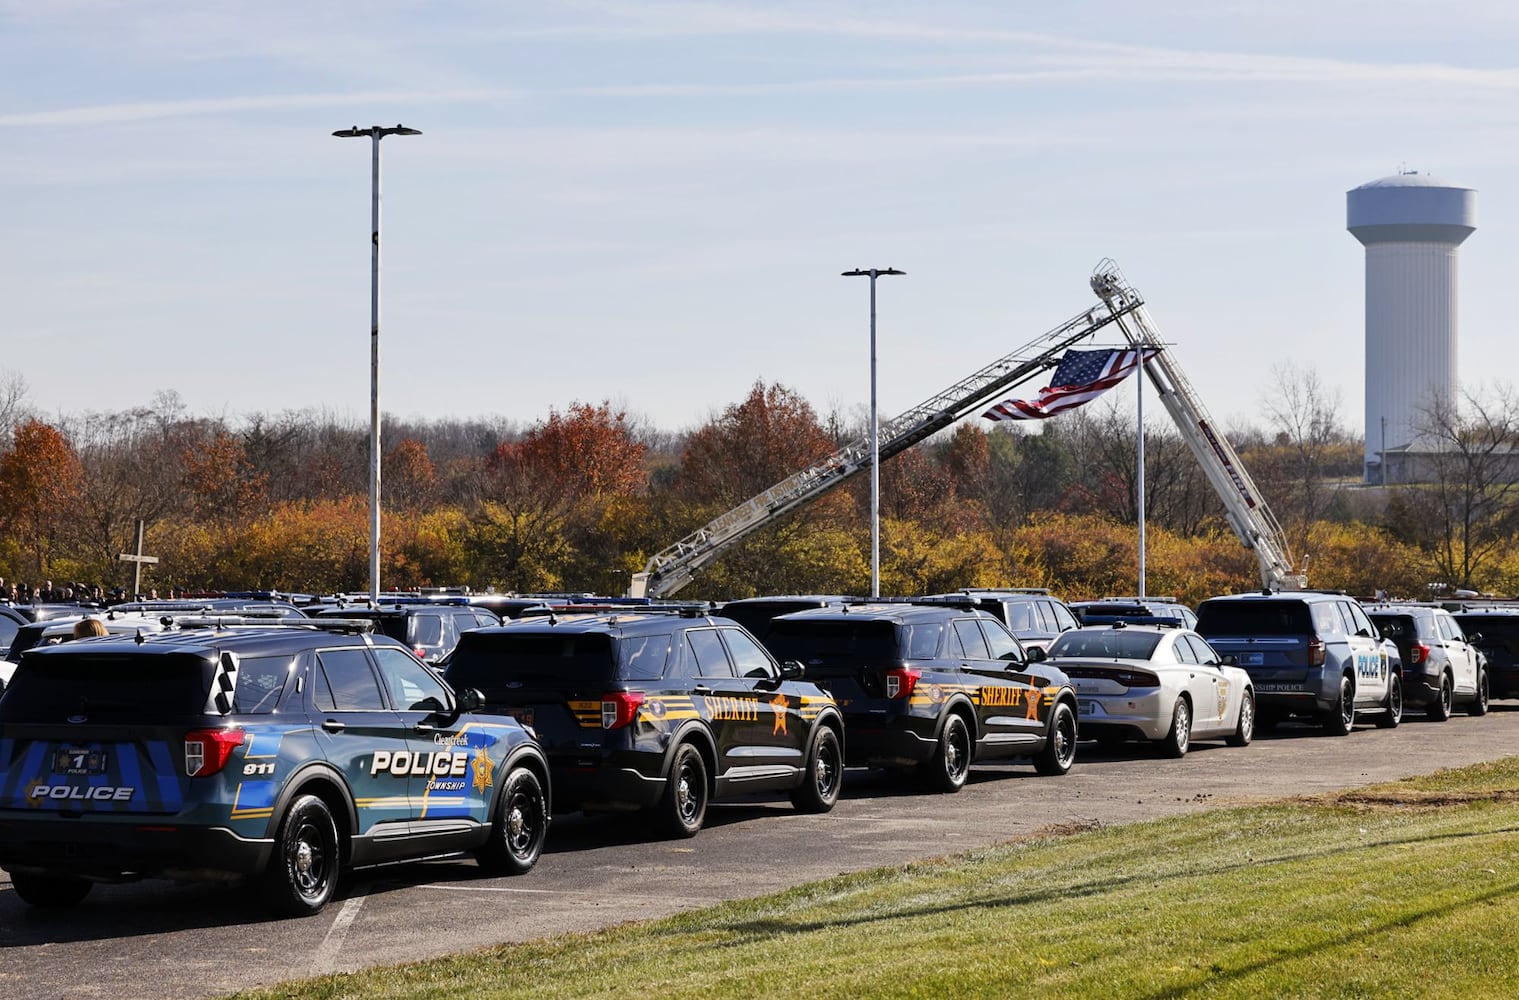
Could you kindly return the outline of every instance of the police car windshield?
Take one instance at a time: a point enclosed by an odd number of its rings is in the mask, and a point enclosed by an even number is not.
[[[463,635],[447,666],[446,678],[455,689],[475,687],[487,693],[511,681],[537,688],[574,690],[586,685],[606,684],[613,679],[614,660],[611,637],[604,633],[574,633],[534,632],[528,633],[470,632]]]
[[[1115,658],[1149,660],[1159,644],[1161,636],[1157,633],[1115,629],[1066,631],[1052,643],[1048,651],[1050,658],[1063,657]]]
[[[205,714],[212,664],[200,655],[172,654],[145,656],[81,653],[59,649],[34,652],[24,657],[0,701],[0,722],[62,723],[72,717],[82,717],[87,721],[158,722]]]

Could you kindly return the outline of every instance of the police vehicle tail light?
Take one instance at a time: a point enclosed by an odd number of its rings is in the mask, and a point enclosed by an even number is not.
[[[894,668],[886,672],[885,679],[885,686],[886,694],[889,699],[906,698],[911,696],[921,675],[921,670],[909,668]]]
[[[603,696],[601,704],[602,727],[609,730],[628,726],[635,718],[638,710],[645,700],[642,692],[611,692]]]
[[[1309,639],[1307,647],[1308,664],[1311,666],[1322,666],[1325,662],[1325,646],[1322,639],[1315,637]]]
[[[218,773],[226,764],[234,751],[244,741],[244,731],[236,728],[197,730],[189,732],[185,735],[184,754],[186,772],[189,777],[209,776]]]
[[[1115,680],[1127,688],[1138,688],[1159,687],[1159,678],[1152,674],[1127,670],[1117,672],[1114,676]]]
[[[1420,643],[1412,646],[1410,651],[1411,665],[1416,665],[1424,662],[1428,659],[1430,648],[1428,645]]]

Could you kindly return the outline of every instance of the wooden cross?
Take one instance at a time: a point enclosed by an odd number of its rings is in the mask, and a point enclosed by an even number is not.
[[[158,557],[142,555],[144,540],[145,523],[140,518],[137,523],[137,539],[136,554],[122,553],[118,555],[118,560],[134,563],[134,578],[133,599],[139,599],[141,592],[140,584],[142,567],[145,564],[157,564],[159,561]]]

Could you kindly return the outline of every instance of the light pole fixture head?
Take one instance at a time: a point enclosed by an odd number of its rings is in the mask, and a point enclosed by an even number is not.
[[[422,131],[403,126],[399,123],[393,127],[373,126],[364,129],[354,126],[348,129],[334,131],[332,135],[336,137],[370,137],[378,139],[388,135],[420,135]]]
[[[843,276],[865,276],[873,278],[885,275],[905,275],[906,272],[894,268],[878,269],[857,269],[840,273]]]

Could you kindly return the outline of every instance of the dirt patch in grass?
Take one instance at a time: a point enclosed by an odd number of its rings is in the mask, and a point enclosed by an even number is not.
[[[1385,786],[1344,791],[1309,797],[1300,800],[1312,804],[1369,809],[1407,809],[1426,810],[1481,803],[1498,804],[1519,804],[1519,789],[1492,789],[1465,791],[1451,790],[1427,791],[1403,787],[1389,787]]]

